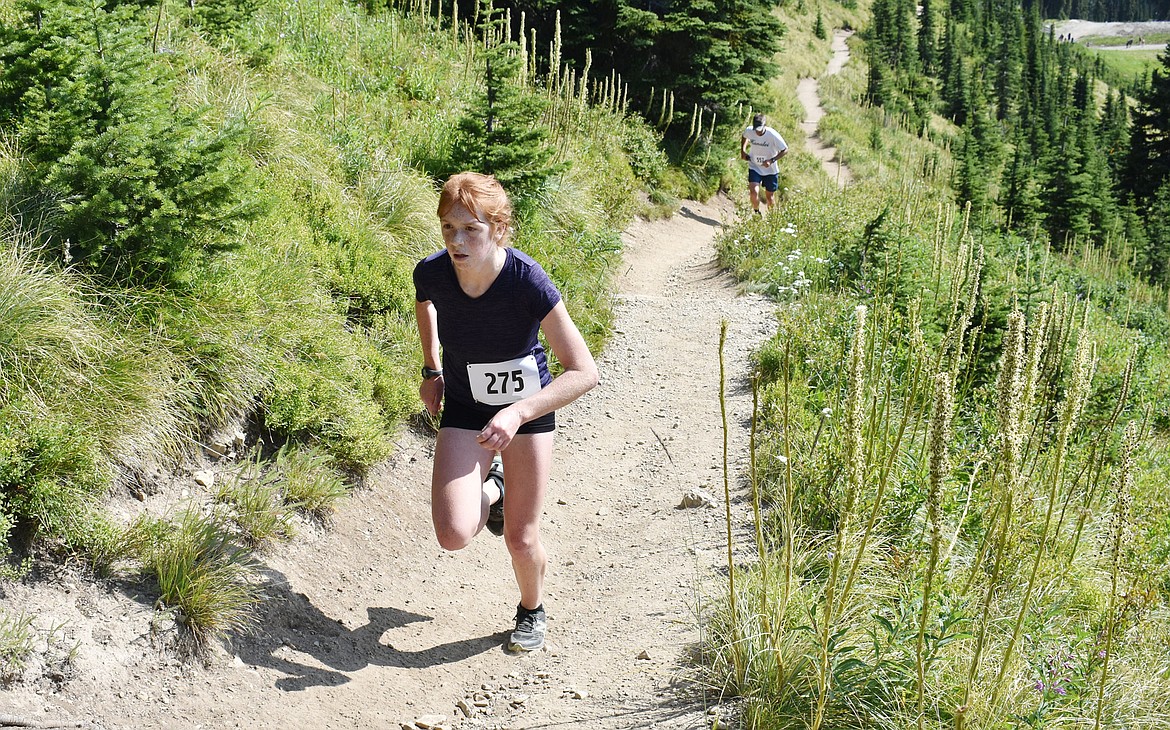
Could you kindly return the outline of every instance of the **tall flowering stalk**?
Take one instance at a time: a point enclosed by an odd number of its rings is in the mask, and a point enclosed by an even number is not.
[[[1136,451],[1139,439],[1139,428],[1135,422],[1129,422],[1126,427],[1123,443],[1123,452],[1115,484],[1117,493],[1110,527],[1108,548],[1110,561],[1111,589],[1107,612],[1104,653],[1098,688],[1094,725],[1094,730],[1100,730],[1104,701],[1104,695],[1117,620],[1118,582],[1126,532],[1130,517],[1130,507]]]
[[[995,534],[995,555],[990,578],[983,596],[978,634],[965,685],[961,712],[957,713],[957,725],[961,726],[965,712],[970,708],[970,695],[981,661],[986,642],[991,607],[998,585],[1004,550],[1011,525],[1013,500],[1019,477],[1022,440],[1023,442],[1021,416],[1025,382],[1025,316],[1016,308],[1009,316],[997,386],[997,411],[999,430],[999,457],[1001,464],[1002,481],[997,508],[999,515],[998,530]]]
[[[1064,462],[1070,439],[1088,398],[1093,371],[1095,367],[1095,347],[1088,337],[1088,312],[1086,308],[1074,357],[1072,377],[1060,406],[1055,451],[1048,481],[1047,506],[1045,518],[1033,562],[1012,633],[1003,657],[994,687],[991,704],[994,709],[1029,607],[1032,593],[1041,560],[1046,549],[1048,534],[1052,521],[1059,485],[1062,479]]]
[[[921,373],[925,359],[918,356],[919,350],[915,338],[923,338],[916,317],[917,312],[912,309],[910,327],[912,369],[906,384],[906,393],[896,434],[891,442],[890,429],[893,419],[889,417],[890,403],[894,387],[887,387],[880,412],[876,410],[872,415],[875,420],[872,427],[876,431],[878,422],[885,422],[886,430],[879,442],[885,445],[887,453],[877,477],[876,492],[870,507],[870,515],[861,534],[858,546],[853,552],[853,557],[847,577],[839,598],[840,606],[845,606],[860,568],[869,539],[881,514],[890,475],[894,468],[897,457],[902,453],[901,444],[912,419],[916,420],[912,433],[917,431],[921,414],[916,404]],[[875,339],[877,330],[888,333],[891,328],[888,320],[878,321],[872,328]],[[871,348],[879,364],[886,362],[885,352],[876,355],[876,345]],[[891,338],[883,337],[883,342],[888,346]],[[872,448],[879,439],[871,439]],[[868,456],[863,465],[870,462]]]
[[[855,330],[850,351],[848,377],[848,393],[845,406],[846,446],[847,457],[845,495],[839,519],[835,547],[823,601],[820,631],[820,653],[817,677],[818,694],[811,727],[815,730],[821,729],[830,687],[830,637],[836,599],[836,589],[854,502],[864,483],[865,458],[863,429],[865,394],[864,374],[866,358],[866,324],[867,306],[861,304],[855,308]]]
[[[1134,372],[1138,356],[1138,348],[1135,346],[1127,360],[1114,409],[1101,432],[1101,436],[1095,444],[1090,458],[1095,460],[1095,469],[1091,475],[1077,519],[1072,546],[1068,558],[1070,562],[1074,559],[1081,537],[1085,520],[1090,513],[1090,507],[1096,499],[1100,475],[1104,462],[1105,440],[1114,430],[1127,405]],[[1057,534],[1061,526],[1061,522],[1057,523]]]
[[[930,526],[930,555],[923,590],[923,600],[916,646],[917,690],[917,718],[919,730],[923,730],[925,722],[925,639],[927,626],[931,612],[931,595],[935,571],[937,567],[941,540],[941,516],[943,483],[949,472],[949,456],[948,445],[954,408],[953,382],[949,373],[945,371],[937,374],[934,379],[934,392],[928,438],[929,458],[929,489],[927,501],[927,509]]]
[[[725,512],[727,557],[729,584],[729,600],[732,619],[731,624],[733,628],[733,642],[738,642],[739,614],[737,610],[737,599],[735,581],[735,568],[733,556],[733,546],[731,504],[729,473],[729,444],[726,402],[725,346],[728,327],[727,319],[721,322],[719,346],[719,397],[723,435],[723,477],[725,497]],[[742,683],[744,667],[739,665],[740,651],[734,651],[737,672],[736,681]]]

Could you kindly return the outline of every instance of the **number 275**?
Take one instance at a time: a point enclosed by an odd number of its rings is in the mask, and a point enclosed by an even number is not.
[[[510,372],[490,373],[485,373],[489,381],[487,388],[488,393],[493,394],[508,394],[510,385],[513,393],[522,391],[524,385],[523,374],[523,370],[514,370]]]

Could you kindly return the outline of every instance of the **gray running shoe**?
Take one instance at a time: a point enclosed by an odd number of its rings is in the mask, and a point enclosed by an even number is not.
[[[530,610],[518,605],[516,616],[516,627],[509,640],[508,649],[514,652],[523,652],[540,650],[544,645],[546,626],[546,614],[542,605]]]
[[[499,454],[495,454],[486,478],[496,481],[501,497],[489,507],[489,514],[485,526],[491,533],[497,536],[502,536],[504,527],[504,474],[502,460]]]

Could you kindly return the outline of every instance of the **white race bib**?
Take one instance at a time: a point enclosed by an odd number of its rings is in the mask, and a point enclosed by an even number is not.
[[[534,355],[530,354],[524,357],[513,360],[495,363],[469,363],[467,367],[472,394],[477,402],[488,405],[506,405],[516,402],[536,393],[541,389],[541,381],[536,359]]]

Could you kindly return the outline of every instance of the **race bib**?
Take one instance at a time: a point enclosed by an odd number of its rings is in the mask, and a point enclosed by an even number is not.
[[[495,363],[469,363],[467,367],[472,394],[477,402],[488,405],[506,405],[516,402],[536,393],[541,389],[541,381],[536,359],[534,355],[530,354],[524,357],[513,360]]]

